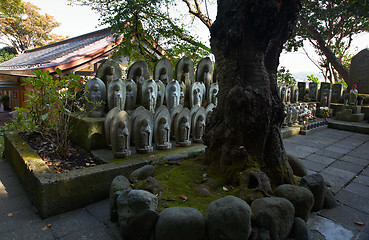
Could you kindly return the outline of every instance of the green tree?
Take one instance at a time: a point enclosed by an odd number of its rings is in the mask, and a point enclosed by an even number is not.
[[[178,7],[177,4],[182,3],[185,8],[188,7],[190,13],[201,20],[209,29],[213,22],[201,10],[201,4],[206,4],[202,1],[196,0],[192,1],[186,0],[181,1],[165,0],[141,0],[137,1],[127,0],[114,1],[104,0],[69,0],[73,4],[80,4],[87,5],[100,14],[100,23],[109,25],[114,33],[121,34],[125,34],[119,47],[118,52],[124,56],[129,56],[133,59],[144,59],[148,62],[156,62],[163,52],[173,63],[177,62],[179,56],[187,55],[196,61],[210,53],[210,49],[204,44],[191,35],[188,29],[183,23],[178,15],[176,17],[172,9]]]
[[[300,47],[304,47],[304,41],[307,40],[313,45],[320,57],[319,65],[325,78],[331,82],[338,82],[342,79],[347,82],[348,80],[348,61],[350,58],[348,51],[351,45],[354,35],[360,33],[369,31],[369,2],[365,0],[304,0],[303,6],[297,27],[294,34],[287,45],[287,50],[296,50]]]
[[[277,72],[277,80],[279,84],[286,84],[288,86],[296,84],[296,80],[293,76],[290,71],[283,66],[281,66],[279,70]]]
[[[17,53],[17,52],[14,48],[10,47],[4,47],[0,49],[0,63],[7,61],[15,57]]]
[[[29,49],[41,46],[64,39],[65,37],[51,33],[52,30],[60,25],[59,23],[55,21],[53,17],[47,14],[43,15],[38,12],[39,8],[30,3],[19,0],[0,0],[0,38],[7,40],[2,42],[14,48],[19,53],[26,49]]]

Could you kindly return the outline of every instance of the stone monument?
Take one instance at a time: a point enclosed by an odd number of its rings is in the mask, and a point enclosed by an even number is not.
[[[150,79],[148,80],[146,80],[142,87],[141,104],[152,113],[154,114],[155,112],[157,101],[158,88],[156,83],[154,80]]]
[[[303,101],[305,100],[306,88],[306,82],[298,82],[299,99],[299,101]]]
[[[208,99],[207,103],[210,104],[215,104],[213,105],[217,106],[218,100],[217,93],[218,95],[219,89],[218,83],[212,83],[208,89]]]
[[[121,110],[119,108],[115,107],[109,111],[105,118],[104,124],[105,140],[107,147],[111,149],[112,147],[111,142],[110,131],[111,123],[113,119]]]
[[[332,92],[331,101],[333,103],[340,103],[342,102],[343,86],[342,84],[334,84],[332,88]]]
[[[350,67],[349,76],[349,86],[355,85],[357,86],[357,90],[362,94],[369,94],[369,49],[367,48],[362,50],[352,58]]]
[[[196,143],[202,143],[202,139],[205,129],[206,112],[204,107],[200,107],[194,114],[191,120],[192,132],[193,142]]]
[[[171,122],[171,139],[175,140],[175,130],[177,118],[179,114],[183,109],[183,106],[182,105],[178,105],[170,112]]]
[[[163,105],[164,104],[165,96],[165,86],[163,82],[159,80],[157,82],[156,80],[157,88],[157,93],[156,106],[155,110],[156,109]]]
[[[109,82],[108,87],[108,96],[107,94],[108,100],[108,110],[110,111],[112,108],[117,107],[121,110],[124,110],[126,94],[126,88],[124,83],[122,80],[118,79],[119,80],[116,80]]]
[[[202,59],[201,59],[197,66],[196,77],[196,81],[199,82],[203,82],[206,87],[207,90],[213,82],[213,77],[214,65],[212,61],[211,61],[209,57],[207,57]],[[208,96],[204,96],[207,98],[208,98]]]
[[[126,90],[126,95],[125,110],[129,113],[130,113],[135,109],[137,98],[137,87],[136,83],[131,79],[129,79],[125,82]]]
[[[137,103],[141,105],[142,87],[143,83],[147,80],[150,79],[150,75],[148,70],[148,66],[146,62],[143,60],[139,60],[130,66],[128,70],[127,79],[133,79],[133,80],[137,85]]]
[[[185,106],[189,106],[189,102],[190,96],[191,86],[194,81],[194,68],[193,61],[188,57],[182,57],[178,62],[176,66],[176,74],[177,80],[181,83],[185,83],[183,84],[187,87],[183,90],[187,90],[183,93],[185,94],[184,98],[185,102]]]
[[[122,71],[118,62],[112,59],[107,59],[101,63],[98,68],[96,72],[96,77],[100,79],[104,82],[105,86],[108,87],[108,84],[112,81],[120,79],[122,79]]]
[[[314,82],[309,82],[309,95],[310,101],[316,102],[317,100],[318,102],[319,83],[315,82]]]

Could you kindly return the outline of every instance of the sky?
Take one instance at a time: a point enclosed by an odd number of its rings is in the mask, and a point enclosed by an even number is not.
[[[74,37],[104,28],[105,26],[99,26],[98,15],[87,6],[69,6],[67,0],[25,0],[35,5],[41,9],[40,12],[44,14],[45,13],[55,17],[55,20],[61,23],[60,27],[54,29],[53,33]],[[280,66],[284,66],[292,72],[295,76],[295,77],[302,73],[318,75],[320,70],[310,61],[302,50],[297,51],[299,52],[289,53],[282,53],[280,60]],[[369,48],[369,34],[367,33],[356,36],[351,49],[351,53],[355,54],[364,48]],[[209,34],[207,28],[202,24],[194,24],[193,28],[198,34],[203,41],[209,41]],[[312,47],[308,47],[306,48],[312,57],[318,59]],[[215,19],[216,9],[209,9],[209,14],[213,20]],[[186,9],[185,7],[181,9]]]

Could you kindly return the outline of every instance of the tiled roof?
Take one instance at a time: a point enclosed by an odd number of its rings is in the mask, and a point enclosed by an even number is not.
[[[35,49],[27,50],[17,57],[0,64],[0,73],[6,74],[25,75],[35,69],[46,69],[52,72],[58,67],[63,70],[77,66],[89,61],[100,56],[104,55],[114,47],[115,38],[109,29],[104,29],[51,44],[41,47]]]

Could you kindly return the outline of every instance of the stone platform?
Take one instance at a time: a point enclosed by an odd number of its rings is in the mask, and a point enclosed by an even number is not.
[[[369,124],[367,121],[355,122],[342,121],[334,119],[330,119],[328,122],[328,127],[331,128],[348,131],[353,132],[355,132],[365,134],[369,134]]]

